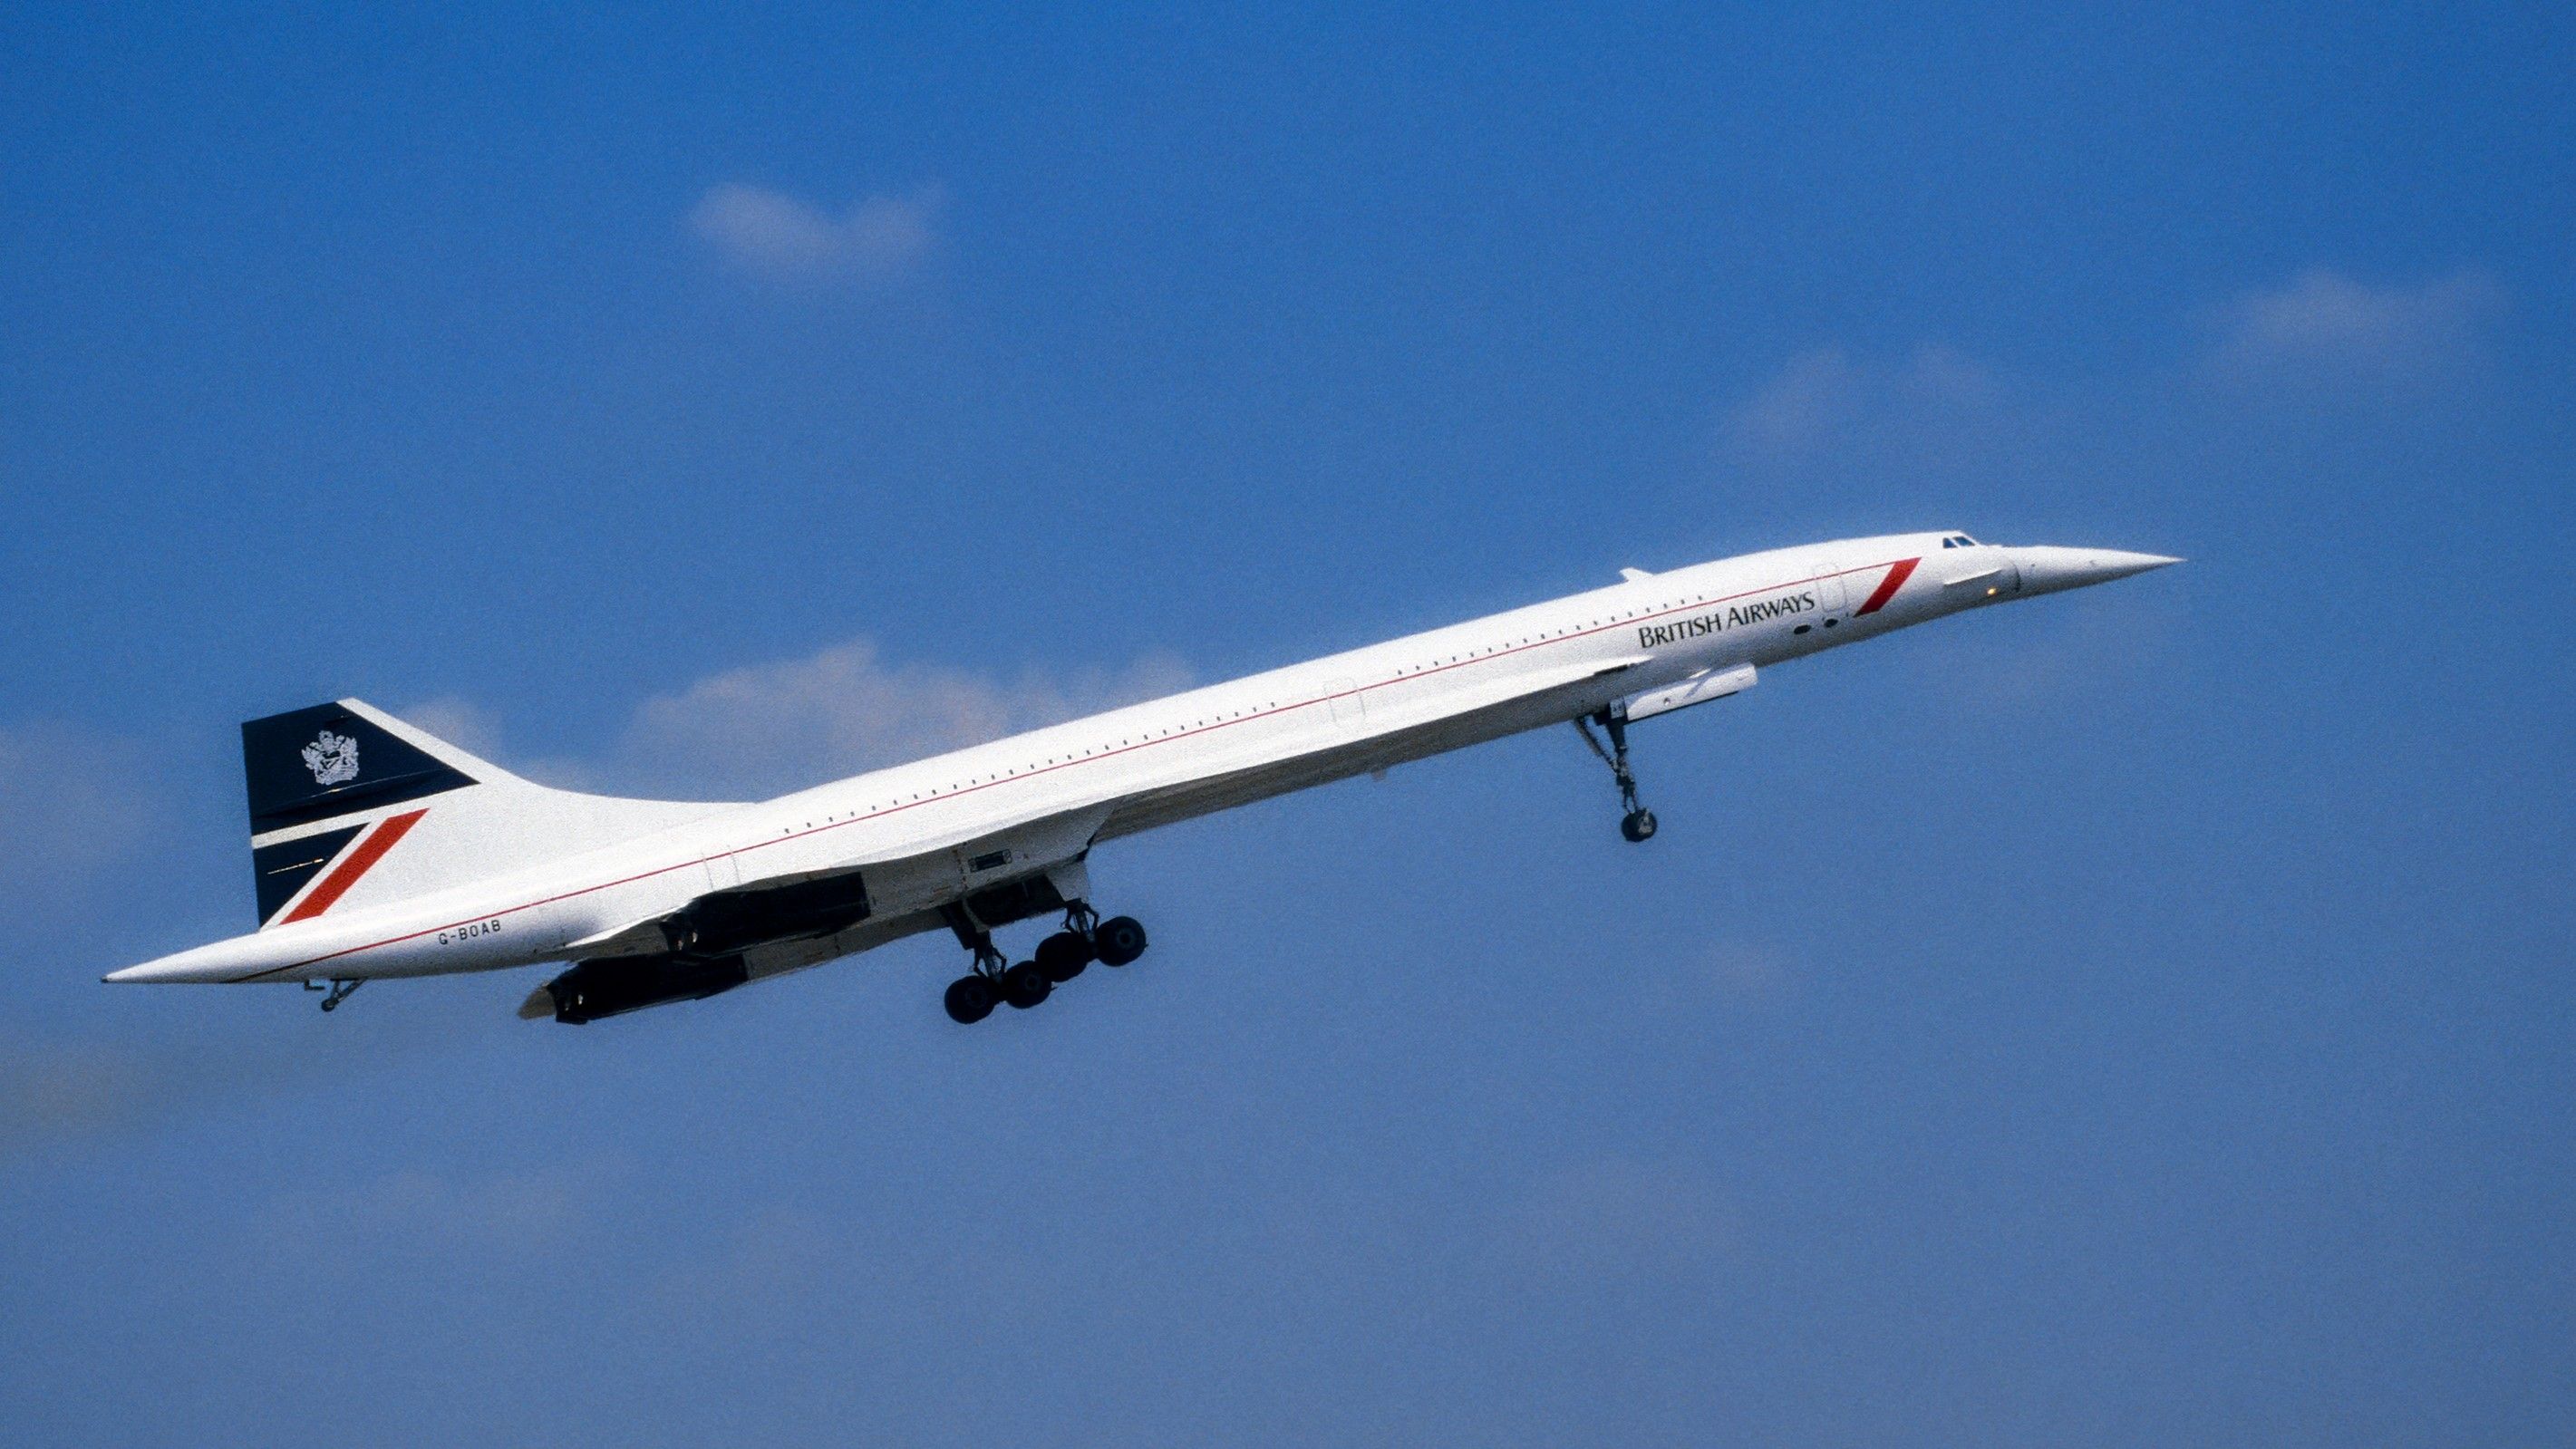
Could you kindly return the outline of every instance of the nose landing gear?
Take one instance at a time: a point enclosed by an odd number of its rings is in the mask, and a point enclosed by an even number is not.
[[[1655,836],[1658,826],[1655,814],[1640,804],[1635,778],[1628,764],[1629,754],[1624,717],[1614,707],[1604,709],[1587,718],[1578,718],[1574,724],[1594,754],[1608,765],[1619,788],[1624,812],[1620,827],[1622,837],[1633,843],[1641,843]],[[1607,750],[1591,730],[1591,723],[1596,721],[1601,725],[1611,743]]]

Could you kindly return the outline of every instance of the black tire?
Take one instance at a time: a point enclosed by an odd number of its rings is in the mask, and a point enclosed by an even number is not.
[[[1621,831],[1624,838],[1633,843],[1641,843],[1652,838],[1659,827],[1656,818],[1650,810],[1640,808],[1629,813],[1622,820]]]
[[[1120,916],[1100,923],[1094,930],[1093,945],[1098,959],[1106,966],[1122,967],[1139,958],[1147,948],[1147,937],[1142,924],[1132,917]]]
[[[1051,983],[1062,984],[1081,974],[1093,958],[1091,942],[1072,932],[1061,932],[1042,939],[1034,953],[1034,963]]]
[[[992,1012],[996,1003],[996,995],[991,982],[979,975],[970,975],[954,982],[946,989],[944,1006],[951,1019],[960,1024],[972,1024],[982,1020]]]
[[[1015,1009],[1028,1009],[1046,1001],[1054,986],[1035,962],[1021,962],[1005,971],[1001,980],[1001,998]]]

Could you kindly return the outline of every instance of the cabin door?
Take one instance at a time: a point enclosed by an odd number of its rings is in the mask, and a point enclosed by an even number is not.
[[[1355,680],[1348,678],[1331,680],[1326,686],[1333,720],[1336,725],[1347,731],[1356,732],[1365,725],[1365,707],[1364,698]]]
[[[1815,624],[1847,617],[1848,600],[1843,566],[1838,562],[1830,562],[1820,567],[1812,580],[1818,609]]]

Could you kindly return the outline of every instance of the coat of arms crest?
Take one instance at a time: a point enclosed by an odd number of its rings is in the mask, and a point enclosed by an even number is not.
[[[315,742],[303,747],[301,754],[317,785],[326,786],[336,785],[354,779],[359,772],[358,744],[355,738],[336,734],[326,729],[321,732]]]

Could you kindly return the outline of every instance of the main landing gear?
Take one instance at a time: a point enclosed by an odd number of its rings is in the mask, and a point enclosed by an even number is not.
[[[1008,965],[988,933],[978,933],[971,946],[976,960],[971,972],[948,986],[943,1003],[950,1018],[963,1025],[985,1019],[999,1003],[1025,1010],[1046,1001],[1054,989],[1079,975],[1094,961],[1120,968],[1139,958],[1148,946],[1143,926],[1131,916],[1100,920],[1087,905],[1077,901],[1067,905],[1064,928],[1040,941],[1030,960]]]
[[[1574,723],[1588,746],[1611,770],[1620,791],[1624,813],[1620,827],[1623,837],[1633,843],[1641,843],[1653,837],[1658,827],[1655,815],[1640,804],[1634,776],[1628,764],[1629,753],[1626,734],[1626,720],[1613,708],[1605,708],[1589,718],[1577,718]],[[1606,750],[1589,726],[1595,720],[1602,726],[1612,744]]]

